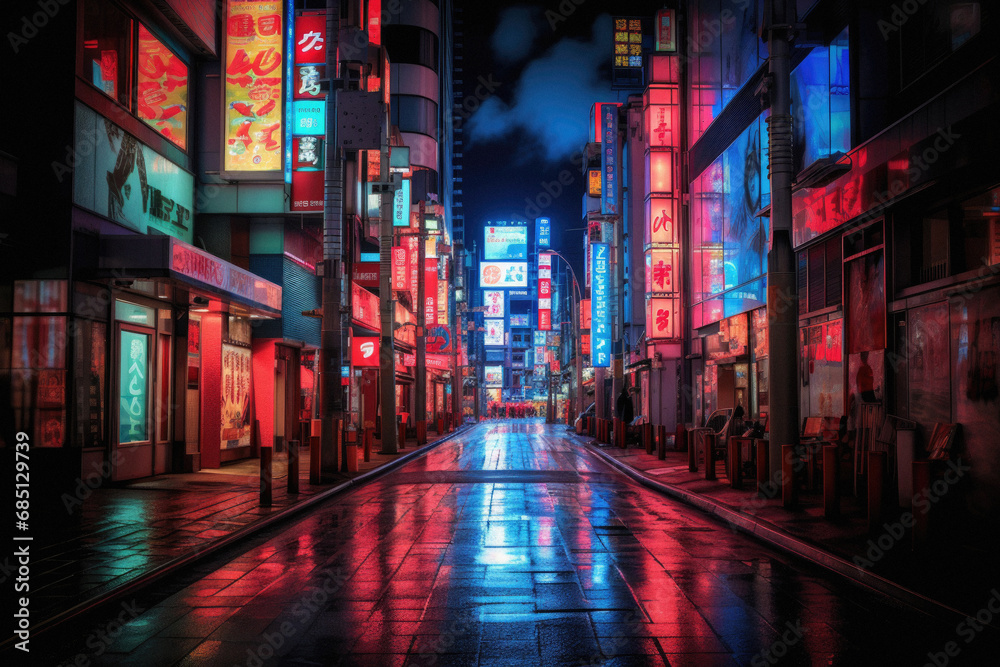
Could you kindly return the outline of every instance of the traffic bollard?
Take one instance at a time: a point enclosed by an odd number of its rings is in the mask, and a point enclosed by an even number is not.
[[[705,452],[705,479],[712,481],[717,480],[715,456],[714,448],[715,450],[716,434],[706,434],[704,442]]]
[[[665,460],[667,445],[667,426],[660,424],[657,429],[658,430],[657,455],[658,460]]]
[[[769,490],[773,487],[769,484],[769,444],[768,440],[762,439],[756,439],[757,468],[756,466],[757,492],[758,496],[762,498],[771,498],[774,494]]]
[[[797,506],[798,496],[797,481],[795,475],[796,461],[797,459],[794,445],[781,445],[782,455],[781,467],[782,479],[781,487],[782,491],[782,503],[783,507],[793,507]]]
[[[272,494],[273,478],[272,473],[273,451],[273,447],[262,447],[260,450],[260,507],[272,507]]]
[[[370,461],[372,445],[374,437],[374,428],[369,427],[364,429],[364,448],[363,459],[365,463]]]
[[[883,480],[885,472],[887,453],[880,451],[868,451],[868,478],[867,482],[868,502],[868,524],[869,532],[873,534],[881,530],[882,526],[883,506]]]
[[[838,517],[840,513],[840,505],[838,483],[838,445],[825,445],[823,449],[823,486],[824,516],[829,518]]]
[[[297,440],[288,440],[288,447],[287,472],[287,489],[288,493],[299,493],[299,474],[300,442]]]
[[[643,439],[646,453],[650,455],[653,453],[655,445],[654,440],[654,431],[652,423],[644,423],[642,427],[643,429]]]
[[[310,448],[310,484],[317,485],[321,483],[321,457],[320,452],[321,444],[321,438],[317,435],[312,435],[309,440]]]
[[[696,431],[691,431],[691,441],[688,448],[688,466],[689,472],[698,472],[698,440]]]

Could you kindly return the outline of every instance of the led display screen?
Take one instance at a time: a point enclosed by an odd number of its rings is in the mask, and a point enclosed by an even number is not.
[[[509,262],[485,261],[480,263],[480,287],[484,288],[501,289],[505,288],[528,287],[528,277],[527,262]]]
[[[484,230],[485,235],[484,258],[488,260],[527,260],[527,228],[523,226],[487,226]]]

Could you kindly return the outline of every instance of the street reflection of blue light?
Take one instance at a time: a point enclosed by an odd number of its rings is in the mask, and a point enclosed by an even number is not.
[[[496,565],[525,565],[529,563],[528,555],[526,549],[520,549],[501,547],[486,547],[476,555],[475,561],[477,564]]]

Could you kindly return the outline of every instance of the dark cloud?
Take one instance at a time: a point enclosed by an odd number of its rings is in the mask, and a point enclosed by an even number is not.
[[[522,6],[508,7],[501,11],[497,27],[492,36],[491,43],[497,61],[503,63],[517,63],[527,59],[538,33],[538,24],[539,12],[537,8]]]
[[[467,126],[470,146],[516,138],[521,156],[540,156],[548,162],[560,161],[580,151],[589,138],[589,110],[595,102],[612,100],[614,96],[604,75],[610,55],[612,24],[610,16],[602,13],[593,23],[590,38],[581,40],[568,37],[559,40],[540,57],[527,63],[514,87],[514,93],[509,104],[496,96],[488,98],[471,118]]]

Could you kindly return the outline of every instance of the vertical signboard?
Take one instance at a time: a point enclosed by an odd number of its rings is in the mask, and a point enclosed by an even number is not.
[[[611,344],[609,314],[609,243],[593,243],[591,251],[591,289],[592,319],[591,323],[592,335],[592,366],[597,367],[610,367],[610,352]]]
[[[617,195],[618,172],[617,163],[617,143],[618,137],[617,104],[600,104],[602,138],[601,147],[602,160],[601,179],[601,195],[602,213],[606,215],[616,215],[619,211]]]
[[[119,415],[119,443],[149,441],[147,412],[148,402],[148,357],[149,335],[127,331],[121,331],[121,348],[119,370],[120,406]]]
[[[538,246],[541,248],[549,248],[551,244],[551,222],[550,218],[545,217],[541,217],[536,219],[537,227],[537,232]]]
[[[391,248],[392,268],[392,274],[391,278],[392,284],[393,291],[405,291],[408,289],[409,265],[409,255],[405,247],[395,246]]]
[[[409,275],[409,287],[411,302],[419,307],[417,303],[418,288],[420,267],[419,266],[419,237],[415,235],[407,235],[403,237],[407,251],[410,268]]]
[[[224,108],[224,169],[227,174],[264,174],[283,170],[283,138],[282,123],[284,50],[282,23],[283,3],[276,0],[265,1],[228,0],[225,39]]]
[[[402,179],[402,187],[395,191],[393,203],[393,227],[410,227],[410,179]]]
[[[498,290],[483,290],[483,296],[485,317],[492,318],[501,318],[505,316],[505,302],[504,291]]]
[[[541,253],[539,256],[538,273],[538,329],[541,331],[547,331],[551,329],[551,299],[552,295],[551,282],[551,269],[552,257],[550,253]]]
[[[289,210],[295,212],[322,212],[324,207],[324,181],[323,138],[316,136],[293,137],[292,144],[292,177]]]
[[[438,282],[438,273],[437,258],[425,259],[424,302],[425,326],[429,327],[437,324],[437,304]]]

